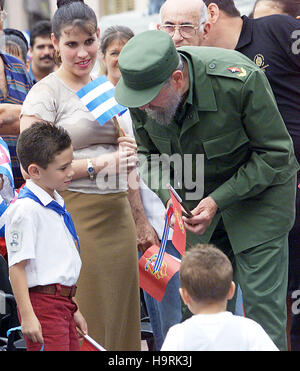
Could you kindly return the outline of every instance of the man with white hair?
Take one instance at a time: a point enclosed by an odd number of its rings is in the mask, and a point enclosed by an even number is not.
[[[160,10],[160,19],[161,23],[157,25],[158,29],[168,33],[171,37],[176,47],[185,46],[200,46],[205,38],[206,38],[210,28],[210,24],[208,22],[208,14],[207,9],[202,0],[185,0],[183,6],[182,0],[167,0],[162,6]]]

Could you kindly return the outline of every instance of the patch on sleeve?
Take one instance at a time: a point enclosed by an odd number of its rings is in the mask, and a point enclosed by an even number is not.
[[[21,250],[22,246],[22,235],[21,231],[16,230],[12,230],[9,232],[7,244],[8,249],[12,252],[17,252]]]

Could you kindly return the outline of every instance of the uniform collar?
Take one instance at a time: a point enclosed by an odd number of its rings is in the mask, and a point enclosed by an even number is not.
[[[188,67],[189,75],[189,80],[190,86],[193,86],[194,82],[194,78],[193,76],[191,63],[189,59],[184,55],[182,53],[182,56],[187,63]],[[189,89],[187,98],[185,102],[192,105],[193,103],[193,89]]]
[[[192,101],[194,106],[195,104],[198,111],[217,111],[217,107],[214,93],[212,85],[210,80],[207,76],[206,71],[206,66],[202,63],[200,59],[196,58],[196,66],[194,66],[193,61],[188,51],[191,47],[182,47],[178,49],[178,50],[183,57],[188,61],[189,74],[192,75],[192,79],[190,79],[191,84],[189,85],[193,87],[192,94]],[[189,96],[190,98],[191,90],[190,88]],[[194,48],[199,48],[198,46]]]
[[[253,24],[254,20],[252,19],[250,19],[246,16],[242,16],[243,24],[239,39],[237,44],[235,48],[235,50],[239,50],[245,46],[246,46],[251,43],[252,43],[253,33]]]
[[[44,190],[30,179],[26,181],[26,187],[31,191],[37,196],[44,206],[46,206],[53,201],[53,198]],[[64,201],[62,197],[60,196],[56,190],[54,190],[54,198],[57,203],[62,206],[64,205]]]

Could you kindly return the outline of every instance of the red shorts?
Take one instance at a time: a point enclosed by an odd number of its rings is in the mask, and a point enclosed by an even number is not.
[[[42,329],[42,333],[44,341],[44,351],[80,351],[80,346],[73,314],[77,311],[77,306],[70,298],[57,295],[51,295],[34,292],[29,293],[34,312],[40,322]],[[39,343],[34,343],[25,336],[27,351],[40,351],[43,345]]]

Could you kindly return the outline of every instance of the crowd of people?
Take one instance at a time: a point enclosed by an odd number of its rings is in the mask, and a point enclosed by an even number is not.
[[[167,0],[160,3],[160,19],[157,29],[136,34],[126,25],[117,25],[101,30],[94,10],[81,0],[59,0],[52,20],[38,22],[32,27],[29,46],[20,30],[4,29],[4,43],[0,53],[0,134],[9,147],[17,198],[8,206],[1,252],[6,257],[11,285],[18,307],[18,314],[27,350],[80,350],[80,337],[88,334],[106,349],[112,351],[141,350],[140,293],[144,297],[154,336],[156,350],[171,351],[214,350],[300,350],[300,321],[298,311],[293,310],[294,293],[300,289],[300,246],[299,234],[300,212],[300,165],[300,63],[295,42],[295,32],[300,31],[300,3],[286,0],[257,0],[249,17],[241,15],[232,0]],[[173,154],[180,154],[181,178],[171,164],[170,182],[191,211],[192,217],[182,217],[187,234],[186,253],[181,257],[169,236],[165,252],[181,260],[180,270],[168,283],[163,300],[159,301],[140,289],[138,260],[150,246],[160,246],[164,231],[166,210],[171,202],[162,168],[169,167]],[[76,93],[95,80],[94,67],[98,60],[101,66],[97,76],[105,75],[114,88],[116,101],[127,108],[126,112],[100,125]],[[198,195],[198,185],[187,184],[187,175],[202,171],[195,160],[200,154],[203,160],[203,194]],[[0,14],[4,16],[4,0],[0,0]],[[243,315],[236,315],[242,301]],[[184,161],[185,155],[193,156],[188,164]],[[137,178],[138,187],[130,181]]]

